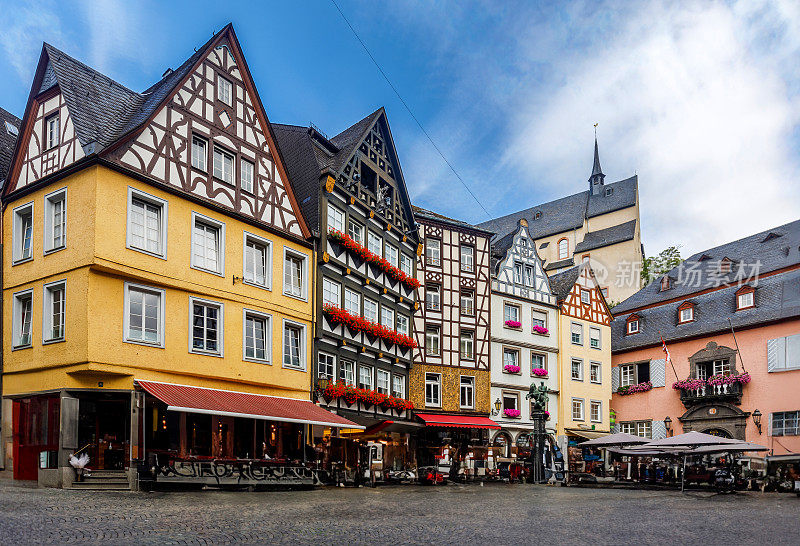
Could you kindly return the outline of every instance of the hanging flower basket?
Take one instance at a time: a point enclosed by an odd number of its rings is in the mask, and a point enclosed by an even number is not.
[[[504,366],[504,368],[505,372],[513,374],[518,374],[522,368],[518,365],[509,364]]]
[[[352,315],[345,310],[326,303],[323,307],[323,315],[333,324],[343,324],[348,327],[351,331],[362,332],[374,339],[379,338],[383,340],[387,343],[397,345],[403,348],[416,348],[417,344],[415,340],[409,336],[397,332],[380,324],[369,321],[362,317]]]
[[[628,395],[648,391],[652,389],[652,383],[649,381],[633,385],[621,387],[617,388],[617,393],[621,395]]]
[[[547,335],[550,331],[546,328],[538,325],[534,325],[532,329],[534,333],[535,333],[542,335]]]
[[[702,379],[687,379],[674,382],[672,386],[674,390],[695,390],[703,388],[708,385],[707,381]]]
[[[505,416],[509,418],[516,418],[520,417],[521,413],[521,411],[516,409],[505,409],[504,412]]]
[[[340,231],[334,229],[330,229],[328,234],[330,239],[341,245],[349,252],[358,258],[380,270],[387,274],[392,279],[402,283],[411,289],[419,288],[421,284],[420,281],[407,275],[401,270],[390,263],[384,258],[373,253],[359,243],[354,240],[348,235]]]
[[[709,377],[707,381],[708,384],[717,386],[734,384],[737,383],[745,384],[750,382],[751,380],[750,374],[746,372],[739,375],[731,375],[733,374],[726,375],[722,374]]]
[[[540,368],[534,368],[532,371],[533,375],[539,377],[546,377],[548,376],[548,372],[546,369]]]
[[[517,321],[510,320],[506,320],[504,324],[508,327],[510,328],[514,328],[516,329],[521,328],[522,325],[521,322]]]

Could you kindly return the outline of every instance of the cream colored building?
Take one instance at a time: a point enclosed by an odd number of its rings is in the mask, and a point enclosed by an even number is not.
[[[480,224],[479,227],[496,233],[499,240],[516,230],[519,219],[528,221],[530,236],[535,240],[537,253],[544,263],[545,271],[550,275],[564,271],[584,261],[590,262],[604,296],[610,305],[621,302],[641,288],[640,274],[643,255],[641,240],[637,176],[605,185],[604,175],[600,166],[598,148],[595,140],[594,163],[588,190],[529,208]]]

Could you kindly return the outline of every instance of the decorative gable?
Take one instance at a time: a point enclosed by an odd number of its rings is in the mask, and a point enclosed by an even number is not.
[[[610,325],[612,317],[592,270],[588,265],[583,265],[576,281],[561,304],[561,312],[570,317],[584,320],[604,325]]]
[[[498,265],[496,277],[493,281],[493,290],[549,304],[556,304],[556,299],[550,290],[549,281],[543,270],[542,263],[535,249],[535,241],[530,238],[527,223],[522,220],[509,248]]]

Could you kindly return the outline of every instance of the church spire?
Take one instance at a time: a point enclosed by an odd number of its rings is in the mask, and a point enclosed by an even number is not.
[[[594,161],[591,175],[589,179],[590,185],[590,189],[593,195],[599,195],[601,192],[605,177],[600,166],[598,144],[596,134],[596,123],[595,125]]]

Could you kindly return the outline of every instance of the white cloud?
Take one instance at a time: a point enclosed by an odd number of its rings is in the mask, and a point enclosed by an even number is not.
[[[29,2],[16,4],[13,9],[4,9],[4,21],[2,31],[0,35],[0,43],[8,61],[15,70],[24,86],[29,86],[34,73],[43,42],[57,43],[65,41],[59,18],[50,2]]]
[[[141,30],[151,28],[155,21],[145,21],[144,14],[140,3],[117,0],[86,0],[83,5],[86,18],[88,37],[88,64],[100,71],[112,75],[113,68],[118,67],[117,61],[122,60],[135,62],[141,66],[149,64],[150,58],[148,53],[151,48],[147,37],[148,33]]]

